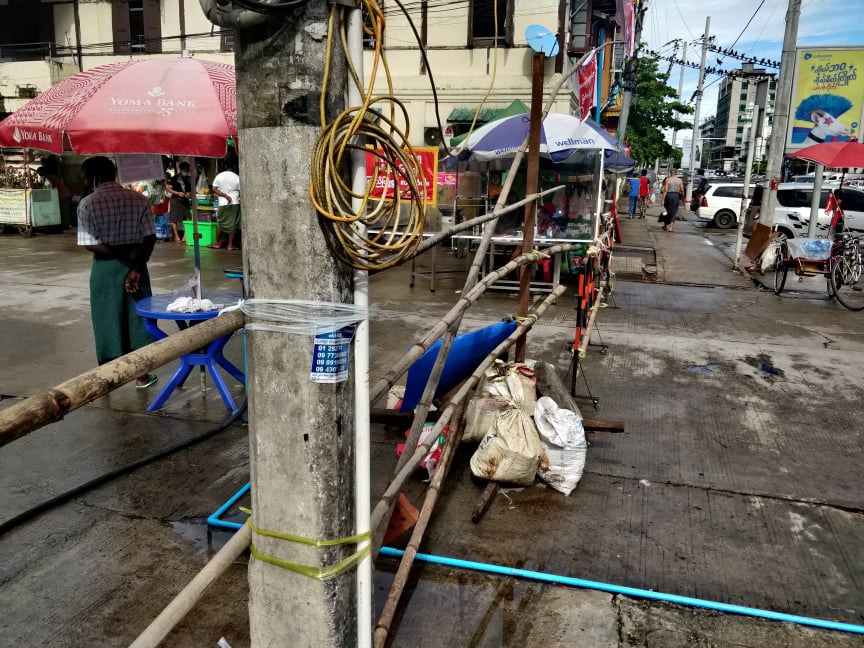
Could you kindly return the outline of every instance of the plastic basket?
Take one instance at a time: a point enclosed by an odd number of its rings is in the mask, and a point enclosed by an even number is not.
[[[206,246],[214,244],[217,225],[216,223],[202,222],[198,222],[198,231],[201,237],[200,242],[200,246]],[[183,220],[183,227],[187,246],[194,246],[194,233],[193,222]]]

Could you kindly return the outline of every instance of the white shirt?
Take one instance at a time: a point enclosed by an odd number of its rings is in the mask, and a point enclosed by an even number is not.
[[[230,196],[230,202],[221,196],[218,197],[220,207],[230,204],[240,204],[240,180],[238,175],[232,171],[227,170],[220,173],[214,178],[213,187]]]

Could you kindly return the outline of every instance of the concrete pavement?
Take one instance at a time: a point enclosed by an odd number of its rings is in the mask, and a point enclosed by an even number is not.
[[[501,494],[480,525],[470,524],[470,512],[481,489],[466,466],[472,449],[462,447],[422,551],[859,624],[864,623],[864,523],[860,482],[864,454],[861,421],[863,341],[860,316],[826,301],[775,298],[732,270],[722,235],[681,221],[673,234],[661,231],[655,218],[621,222],[624,244],[616,256],[617,290],[600,316],[596,338],[610,346],[606,356],[590,350],[584,365],[588,388],[601,399],[601,411],[584,414],[625,420],[626,434],[592,435],[585,477],[569,499],[539,485]],[[0,535],[0,644],[20,646],[126,646],[228,536],[207,533],[203,519],[248,479],[246,429],[239,427],[111,482]],[[861,637],[633,599],[423,565],[414,570],[392,646],[861,646]],[[191,384],[158,415],[142,414],[148,398],[129,386],[43,430],[0,449],[0,523],[46,499],[128,461],[208,429],[226,414],[213,390]],[[93,360],[87,305],[87,260],[69,234],[28,238],[0,235],[0,283],[5,361],[0,368],[0,395],[25,396],[91,368]],[[405,268],[372,277],[372,372],[379,375],[456,300],[460,277],[443,277],[434,295],[421,280],[410,290]],[[165,643],[170,646],[214,645],[224,635],[234,648],[248,645],[245,564],[240,560]],[[573,324],[573,301],[561,300],[530,336],[529,353],[566,369]],[[191,250],[160,243],[151,266],[156,291],[174,290],[191,271]],[[374,429],[373,493],[382,491],[402,432]],[[237,288],[221,271],[239,265],[238,254],[203,249],[204,286]],[[488,323],[516,310],[512,294],[492,293],[470,312],[466,329]],[[396,564],[382,559],[377,566],[375,593],[380,606]],[[240,339],[231,341],[228,356],[242,363]],[[463,267],[462,261],[444,254],[440,266]],[[419,478],[408,490],[416,502],[424,486]]]

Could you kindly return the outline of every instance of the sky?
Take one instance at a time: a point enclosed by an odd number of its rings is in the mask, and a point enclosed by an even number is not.
[[[665,43],[678,38],[688,40],[687,60],[699,64],[701,57],[701,45],[693,43],[704,33],[706,17],[710,17],[710,35],[715,36],[716,45],[752,56],[780,61],[785,25],[785,15],[790,0],[764,0],[760,9],[736,44],[731,47],[762,0],[649,0],[641,37],[648,48],[666,54],[671,54],[672,46]],[[835,45],[864,45],[864,0],[803,0],[798,33],[798,46]],[[700,122],[715,113],[720,76],[705,74],[705,88],[700,110]],[[689,102],[698,84],[698,70],[686,68],[682,96],[684,102]],[[723,58],[722,66],[717,63],[718,54],[709,51],[705,65],[727,69],[740,68],[742,62],[732,58]],[[672,69],[669,83],[677,89],[681,67],[675,65]],[[665,71],[669,63],[661,61],[661,69]],[[690,137],[690,131],[684,131],[683,137]],[[683,135],[679,133],[678,142],[680,147]]]

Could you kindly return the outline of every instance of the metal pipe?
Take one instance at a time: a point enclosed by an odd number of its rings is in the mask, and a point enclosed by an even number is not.
[[[9,443],[49,423],[60,420],[67,414],[154,369],[179,358],[192,350],[203,346],[242,327],[245,321],[243,313],[237,309],[172,335],[71,379],[49,390],[35,394],[21,402],[0,412],[0,447]]]
[[[742,615],[756,617],[808,626],[859,634],[864,634],[864,625],[859,625],[801,616],[683,596],[571,577],[452,558],[418,553],[414,558],[418,561],[445,566],[547,582],[572,587],[578,587],[638,598],[648,599]],[[404,555],[404,551],[384,546],[380,551],[380,556],[400,558]]]
[[[812,238],[817,237],[818,219],[820,208],[821,192],[825,167],[822,163],[817,163],[815,169],[813,192],[811,201],[810,218],[808,225],[808,230],[807,234],[808,238]]]
[[[371,474],[371,441],[369,361],[370,339],[369,320],[364,320],[357,325],[354,348],[354,410],[355,534],[367,533],[370,528]],[[373,566],[370,554],[357,564],[356,579],[357,648],[368,648],[372,645],[373,589]],[[363,37],[362,14],[359,6],[347,12],[347,33],[348,55],[357,68],[360,83],[364,83],[363,66]],[[365,152],[357,149],[351,151],[352,207],[355,213],[360,210],[367,183]],[[354,270],[354,305],[368,307],[369,301],[368,271]],[[362,106],[362,89],[353,80],[349,80],[347,90],[347,105],[352,106]],[[357,544],[357,551],[361,551],[370,541],[364,541]]]

